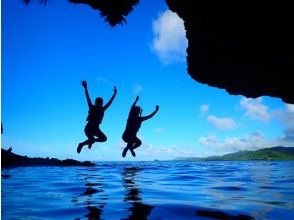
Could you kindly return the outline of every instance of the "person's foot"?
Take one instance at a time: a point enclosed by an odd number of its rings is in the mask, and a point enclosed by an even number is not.
[[[132,156],[135,157],[136,155],[133,149],[130,149]]]
[[[81,143],[80,142],[77,148],[77,153],[80,153],[82,148],[84,145]]]
[[[92,146],[95,142],[95,140],[91,140],[91,142],[89,139],[88,149],[91,149]],[[98,139],[97,137],[96,141]]]
[[[128,147],[125,147],[122,153],[122,157],[125,157],[127,153],[128,149]]]

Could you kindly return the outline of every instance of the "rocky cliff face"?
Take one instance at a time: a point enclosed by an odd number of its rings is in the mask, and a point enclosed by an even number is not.
[[[11,152],[12,149],[6,150],[1,148],[1,167],[9,167],[30,166],[95,166],[95,164],[89,161],[86,161],[82,162],[71,159],[61,160],[54,158],[31,158],[26,156],[22,156]]]
[[[188,43],[187,54],[188,72],[194,80],[208,85],[225,89],[231,94],[238,94],[254,98],[261,96],[281,97],[283,101],[290,103],[294,103],[294,81],[292,78],[294,71],[294,35],[292,29],[294,18],[290,3],[281,2],[235,1],[214,1],[178,0],[166,0],[170,10],[178,14],[184,21]]]
[[[193,0],[165,0],[170,10],[178,14],[184,21],[188,41],[187,56],[187,70],[191,77],[198,82],[207,84],[214,87],[225,89],[231,94],[255,98],[261,96],[267,96],[278,97],[288,103],[294,103],[294,81],[292,78],[294,71],[294,39],[293,29],[294,17],[293,8],[290,1],[240,1],[215,1]],[[100,15],[112,26],[124,23],[128,14],[132,11],[139,2],[139,0],[68,0],[69,2],[77,4],[88,4],[92,9],[100,11]],[[29,4],[30,0],[23,0],[25,2]],[[40,2],[47,2],[47,0],[40,0]]]

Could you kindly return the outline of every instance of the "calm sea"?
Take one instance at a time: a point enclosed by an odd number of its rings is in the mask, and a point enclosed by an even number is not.
[[[191,219],[270,219],[281,220],[294,219],[294,161],[246,161],[244,162],[99,162],[96,167],[27,167],[2,169],[1,188],[2,219],[121,219],[132,219],[137,220],[152,219],[156,220]]]

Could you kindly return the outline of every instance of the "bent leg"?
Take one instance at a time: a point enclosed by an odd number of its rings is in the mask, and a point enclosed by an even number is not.
[[[94,144],[96,142],[105,142],[107,141],[107,137],[106,136],[100,129],[99,127],[98,130],[97,128],[94,134],[95,138],[96,136],[97,138],[89,139],[89,141],[88,148],[91,149],[93,143]]]
[[[88,145],[89,150],[90,149],[92,145],[95,141],[95,136],[94,138],[95,132],[95,131],[92,126],[86,126],[85,129],[85,133],[88,138],[89,139],[83,142],[84,145]]]
[[[101,128],[98,128],[94,135],[98,138],[95,138],[95,142],[106,142],[107,141],[107,137],[106,136],[100,129]]]
[[[79,144],[77,148],[77,153],[80,153],[82,149],[84,146],[89,144],[90,140],[89,139],[85,141],[80,143]]]
[[[83,147],[86,145],[90,146],[91,145],[95,142],[94,137],[94,136],[91,138],[90,138],[87,140],[83,142],[79,143],[77,150],[78,153],[80,153]]]
[[[93,129],[92,131],[91,126],[88,125],[90,124],[87,124],[84,129],[84,131],[86,135],[88,138],[89,139],[85,141],[80,143],[79,144],[77,148],[77,153],[80,153],[83,147],[83,146],[92,144],[93,142],[94,144],[94,140]]]
[[[125,157],[127,153],[127,151],[131,149],[133,147],[134,143],[134,135],[132,135],[128,133],[124,133],[122,137],[122,138],[127,144],[127,145],[124,149],[122,153],[122,157]]]
[[[128,143],[126,147],[124,149],[122,153],[122,157],[125,157],[127,153],[128,150],[131,149],[131,148],[133,144]]]
[[[133,149],[135,149],[139,147],[139,145],[140,147],[142,143],[141,140],[137,137],[136,137],[134,142]]]
[[[133,157],[137,156],[136,155],[134,151],[134,149],[138,148],[142,143],[140,139],[137,137],[135,137],[133,144],[130,148],[129,148],[131,152]]]

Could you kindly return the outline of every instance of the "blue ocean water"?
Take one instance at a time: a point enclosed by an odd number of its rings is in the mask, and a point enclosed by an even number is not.
[[[1,219],[128,219],[137,220],[152,219],[156,220],[185,219],[269,219],[294,220],[294,161],[273,161],[215,162],[98,162],[96,167],[25,167],[2,169],[1,188]]]

